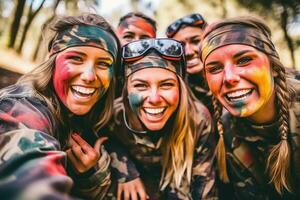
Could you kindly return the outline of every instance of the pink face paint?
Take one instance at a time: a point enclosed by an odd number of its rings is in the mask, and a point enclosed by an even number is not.
[[[54,88],[58,96],[63,103],[65,103],[66,98],[68,89],[68,83],[71,77],[70,70],[68,66],[68,60],[67,58],[68,56],[77,55],[71,52],[67,52],[67,53],[62,54],[57,57],[55,63],[55,68],[54,72],[53,79]]]

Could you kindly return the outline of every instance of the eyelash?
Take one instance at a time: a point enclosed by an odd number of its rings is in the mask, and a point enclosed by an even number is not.
[[[242,65],[246,64],[253,60],[251,57],[247,56],[243,57],[239,59],[238,58],[237,64]]]

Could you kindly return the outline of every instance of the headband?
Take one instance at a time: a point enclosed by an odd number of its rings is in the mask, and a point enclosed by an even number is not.
[[[112,34],[102,29],[101,27],[92,25],[75,25],[70,28],[63,31],[57,34],[52,43],[52,45],[49,50],[51,55],[62,51],[70,47],[79,46],[90,46],[102,49],[110,53],[113,57],[115,62],[117,57],[118,47],[116,40],[112,35]]]
[[[141,59],[133,62],[125,62],[124,66],[125,68],[125,76],[127,77],[139,70],[147,68],[162,68],[171,71],[176,74],[177,74],[182,77],[183,75],[182,66],[181,66],[183,62],[177,61],[173,61],[165,59],[155,53],[151,53]]]
[[[208,55],[212,52],[218,48],[228,45],[233,44],[241,44],[251,46],[269,55],[279,58],[279,57],[274,45],[271,40],[268,34],[264,33],[259,29],[254,27],[250,27],[242,24],[232,24],[217,28],[211,32],[210,32],[208,36],[203,39],[201,49],[201,59],[204,64]]]
[[[144,19],[140,17],[136,17],[134,16],[126,19],[119,25],[119,27],[123,27],[128,28],[129,24],[130,25],[134,26],[142,30],[147,33],[150,33],[155,39],[156,35],[156,31],[154,27],[147,21]]]

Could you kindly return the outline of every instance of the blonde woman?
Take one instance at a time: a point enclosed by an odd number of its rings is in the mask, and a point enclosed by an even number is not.
[[[122,152],[111,152],[112,165],[119,180],[117,199],[146,199],[147,195],[149,199],[216,199],[214,163],[214,141],[211,132],[211,119],[208,110],[199,102],[190,96],[184,81],[185,64],[182,46],[178,41],[170,39],[146,39],[133,42],[124,46],[122,50],[122,58],[124,70],[125,84],[123,91],[123,98],[116,100],[115,123],[110,126],[113,135],[111,141],[118,141],[128,152],[128,157],[124,157]]]
[[[219,141],[217,147],[217,157],[221,180],[228,183],[226,193],[232,196],[219,195],[227,199],[300,199],[300,194],[297,188],[300,182],[300,159],[299,154],[300,134],[300,82],[290,75],[286,75],[284,67],[272,42],[270,29],[260,20],[252,17],[229,19],[214,23],[207,28],[203,36],[201,56],[204,65],[206,80],[214,96],[213,100],[219,135]],[[225,107],[228,112],[221,118],[222,107]]]
[[[118,53],[119,43],[117,37],[112,30],[109,24],[100,16],[91,14],[75,17],[65,17],[54,22],[46,32],[51,31],[53,35],[48,43],[49,51],[49,59],[31,72],[25,75],[14,85],[4,89],[0,93],[0,186],[1,199],[71,199],[70,193],[79,197],[90,199],[99,199],[103,197],[110,183],[110,173],[109,168],[110,158],[102,146],[103,138],[99,138],[97,134],[108,121],[112,113],[114,95],[114,67],[118,61]],[[67,158],[70,164],[67,170],[66,165]]]

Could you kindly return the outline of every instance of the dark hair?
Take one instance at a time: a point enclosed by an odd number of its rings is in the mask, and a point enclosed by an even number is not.
[[[153,19],[140,12],[130,12],[120,18],[118,25],[119,27],[122,23],[123,24],[124,21],[126,21],[126,19],[133,17],[138,17],[143,19],[149,23],[153,28],[156,32],[157,28],[156,21]]]

